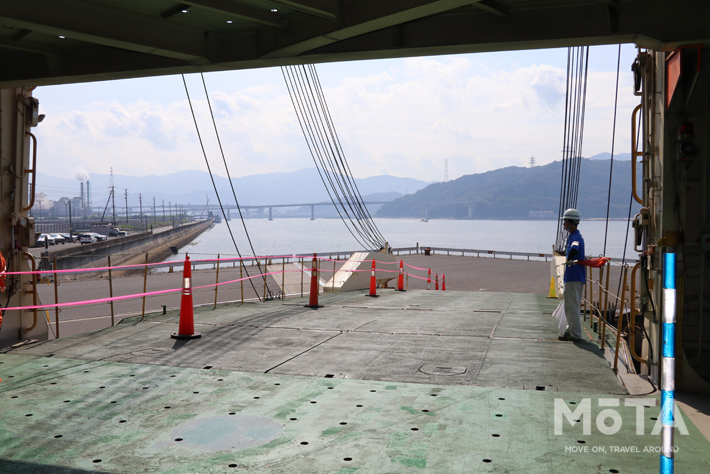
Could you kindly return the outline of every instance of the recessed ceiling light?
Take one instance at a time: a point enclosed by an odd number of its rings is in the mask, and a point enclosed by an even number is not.
[[[65,39],[65,36],[59,35],[58,38],[61,39]]]
[[[9,25],[5,25],[6,28],[13,28],[13,26]]]
[[[181,12],[185,14],[190,12],[188,11],[190,10],[185,9],[181,11]]]
[[[273,9],[272,7],[271,12],[278,12],[278,9],[274,8]]]
[[[234,22],[231,20],[227,20],[226,22],[227,24],[231,24]]]

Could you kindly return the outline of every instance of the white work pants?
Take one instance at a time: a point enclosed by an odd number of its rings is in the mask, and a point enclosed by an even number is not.
[[[568,323],[568,331],[571,336],[577,338],[582,338],[581,321],[580,309],[584,286],[584,283],[579,281],[564,282],[564,305],[565,313]]]

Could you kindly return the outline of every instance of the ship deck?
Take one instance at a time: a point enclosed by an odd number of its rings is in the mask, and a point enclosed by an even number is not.
[[[210,472],[300,473],[495,472],[658,473],[660,436],[650,434],[657,422],[659,396],[653,391],[628,395],[627,388],[611,369],[595,333],[586,328],[585,343],[558,342],[557,322],[551,315],[558,302],[536,293],[460,291],[416,291],[381,290],[379,298],[368,298],[363,291],[320,295],[321,309],[304,308],[305,298],[195,309],[195,329],[203,337],[187,341],[170,339],[179,322],[178,311],[126,319],[115,327],[13,348],[0,355],[0,472],[24,473],[147,472],[195,473]],[[710,472],[710,443],[687,412],[682,415],[689,434],[676,436],[676,472]],[[613,435],[602,434],[596,421],[608,400],[619,400],[620,429]],[[563,417],[562,434],[555,434],[555,405],[563,404],[570,413],[589,402],[592,417],[577,412],[581,422],[570,423]],[[643,434],[637,434],[637,416],[640,412]]]

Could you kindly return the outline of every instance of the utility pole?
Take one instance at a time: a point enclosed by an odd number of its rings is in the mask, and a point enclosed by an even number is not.
[[[113,213],[113,224],[114,226],[116,222],[115,201],[115,188],[113,178],[113,170],[111,166],[110,177],[110,182],[111,194]]]
[[[142,207],[142,193],[139,193],[139,200],[140,216],[139,229],[141,224],[143,224]]]
[[[127,194],[128,189],[126,187],[125,190],[125,195],[126,213],[126,224],[128,227],[129,221],[129,213],[127,199],[128,192]]]
[[[161,221],[164,221],[165,219],[165,211],[164,200],[162,200],[162,216]]]
[[[69,219],[69,231],[70,236],[73,235],[72,232],[72,217],[71,210],[72,212],[71,200],[68,201]]]
[[[531,156],[531,157],[529,161],[530,165],[531,168],[535,166],[536,162],[535,158],[533,157],[535,156]]]

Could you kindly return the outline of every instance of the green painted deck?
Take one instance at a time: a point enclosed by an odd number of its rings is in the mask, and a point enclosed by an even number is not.
[[[375,299],[362,292],[321,295],[321,310],[305,309],[301,299],[196,310],[195,327],[203,338],[181,342],[169,338],[177,329],[177,313],[124,321],[116,327],[13,349],[0,355],[0,473],[150,472],[377,473],[418,472],[657,473],[660,436],[651,435],[659,409],[624,406],[627,398],[637,404],[658,405],[658,396],[629,397],[594,342],[576,344],[557,341],[557,321],[550,316],[558,301],[533,294],[388,290]],[[710,472],[710,443],[684,415],[689,435],[677,435],[677,472]],[[584,434],[585,416],[580,423],[563,422],[562,434],[555,434],[555,400],[573,411],[588,399],[591,406],[590,433]],[[614,435],[603,435],[596,425],[601,399],[620,400],[621,429]],[[639,412],[644,434],[636,434]]]

